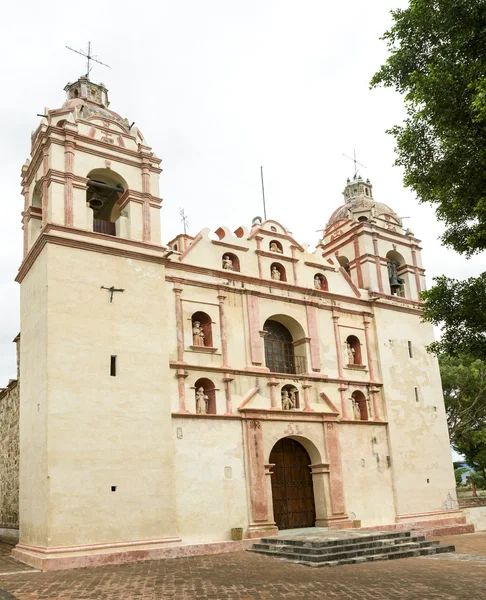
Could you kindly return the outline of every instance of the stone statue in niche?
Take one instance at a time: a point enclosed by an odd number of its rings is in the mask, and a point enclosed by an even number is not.
[[[285,410],[292,410],[296,408],[296,401],[295,390],[283,389],[281,393],[282,409]]]
[[[233,262],[229,256],[228,255],[224,255],[223,257],[222,264],[223,269],[228,270],[233,270]]]
[[[315,289],[322,289],[322,280],[320,276],[318,275],[317,274],[314,278],[314,285]]]
[[[199,387],[196,392],[196,414],[207,414],[207,405],[209,398],[206,394],[203,387]]]
[[[355,350],[349,342],[346,342],[346,347],[348,359],[348,364],[355,364]]]
[[[361,420],[361,413],[360,409],[359,404],[356,400],[353,399],[352,401],[353,405],[353,412],[354,420]]]
[[[282,251],[279,246],[278,246],[276,242],[271,242],[270,245],[270,250],[271,252],[282,253]]]
[[[205,336],[203,330],[199,321],[194,321],[193,323],[193,327],[192,331],[193,335],[193,345],[196,346],[205,346],[204,339]]]
[[[290,392],[290,409],[292,409],[292,410],[296,408],[296,394],[295,390],[291,389]]]
[[[271,278],[274,280],[279,281],[281,280],[281,276],[280,272],[276,266],[273,266],[271,272]]]

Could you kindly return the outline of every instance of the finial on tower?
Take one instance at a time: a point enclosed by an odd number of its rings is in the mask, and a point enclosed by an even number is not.
[[[89,75],[92,68],[91,62],[95,62],[101,65],[111,69],[110,66],[98,60],[95,55],[91,54],[91,42],[88,43],[87,51],[81,50],[76,50],[67,46],[64,46],[69,50],[81,55],[87,59],[87,68],[85,76],[89,80]]]

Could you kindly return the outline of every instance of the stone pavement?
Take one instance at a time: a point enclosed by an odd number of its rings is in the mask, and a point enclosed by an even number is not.
[[[121,565],[40,573],[14,561],[8,557],[8,546],[0,545],[0,600],[174,600],[409,600],[463,600],[468,596],[481,599],[486,597],[486,532],[441,538],[441,542],[456,545],[457,557],[448,554],[448,560],[438,557],[414,558],[331,568],[311,569],[304,566],[247,552],[241,552],[211,556],[150,561]]]

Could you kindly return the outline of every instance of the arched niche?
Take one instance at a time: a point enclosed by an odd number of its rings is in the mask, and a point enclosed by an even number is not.
[[[296,320],[285,315],[275,315],[265,321],[263,328],[264,336],[265,362],[271,372],[294,374],[304,374],[307,370],[306,343],[304,330]]]
[[[349,335],[346,339],[346,344],[348,359],[348,365],[363,365],[362,358],[361,344],[358,337],[354,335]]]
[[[32,196],[31,205],[35,207],[42,208],[42,188],[41,183],[39,180],[35,185]]]
[[[358,222],[367,222],[369,220],[368,217],[364,216],[361,216],[358,218]],[[367,190],[366,189],[366,194],[368,194]]]
[[[269,243],[269,251],[281,254],[283,254],[283,247],[280,241],[276,240],[271,240]]]
[[[299,391],[297,387],[291,384],[287,384],[281,387],[281,402],[282,410],[295,410],[300,408],[299,395]]]
[[[314,275],[314,288],[320,290],[324,291],[328,291],[329,290],[327,278],[323,275],[320,273],[318,273]]]
[[[369,417],[368,402],[366,396],[360,390],[355,390],[352,394],[353,410],[354,420],[369,421]]]
[[[391,250],[386,254],[389,286],[390,286],[390,294],[404,297],[409,295],[408,275],[402,271],[406,267],[406,262],[403,256],[395,250]]]
[[[346,271],[348,273],[350,273],[350,267],[349,260],[346,256],[342,255],[337,257],[338,262],[342,268],[343,267]]]
[[[216,389],[214,384],[209,378],[201,378],[196,381],[194,386],[195,390],[195,412],[198,414],[216,414]]]
[[[88,173],[87,191],[86,196],[87,203],[93,211],[93,231],[100,233],[106,233],[112,235],[116,235],[116,222],[120,215],[120,213],[117,203],[120,198],[128,188],[127,182],[117,173],[109,169],[94,169]]]
[[[270,267],[270,276],[272,280],[285,282],[287,281],[286,272],[285,268],[279,263],[272,263]]]
[[[238,256],[233,253],[229,252],[225,252],[222,257],[222,266],[223,270],[228,270],[238,272],[240,272],[240,261]]]
[[[212,324],[211,317],[206,313],[202,311],[198,311],[193,314],[191,318],[193,338],[193,348],[202,347],[213,347]]]

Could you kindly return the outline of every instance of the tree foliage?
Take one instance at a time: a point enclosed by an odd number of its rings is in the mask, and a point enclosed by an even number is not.
[[[460,281],[442,276],[434,278],[435,286],[429,290],[422,293],[422,297],[425,301],[424,318],[436,325],[442,326],[442,335],[440,340],[432,344],[429,348],[432,352],[453,355],[468,354],[486,361],[486,272],[478,277]]]
[[[405,96],[407,115],[403,125],[397,125],[390,130],[397,142],[397,164],[404,167],[404,183],[415,191],[420,201],[435,205],[437,217],[447,225],[442,239],[445,244],[468,256],[486,249],[486,0],[410,0],[409,7],[403,10],[392,11],[393,25],[384,35],[390,54],[386,62],[374,76],[370,85],[393,87]]]
[[[440,355],[439,360],[449,433],[452,446],[459,453],[465,456],[467,464],[475,470],[482,478],[482,484],[486,479],[486,362],[466,355],[458,356]]]

